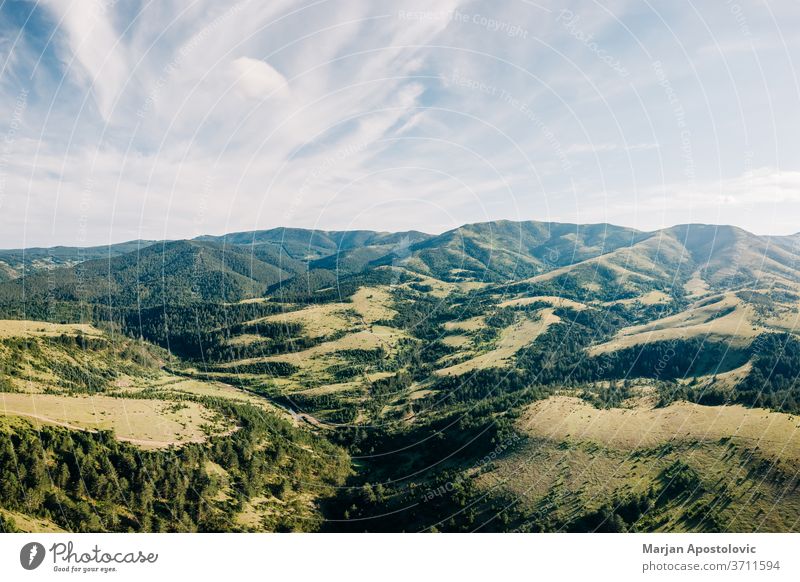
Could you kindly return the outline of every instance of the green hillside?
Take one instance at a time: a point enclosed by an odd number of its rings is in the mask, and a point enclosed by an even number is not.
[[[100,485],[76,490],[73,471],[54,483],[42,479],[7,485],[15,493],[0,498],[2,517],[30,529],[124,530],[529,531],[791,531],[800,523],[800,499],[793,467],[800,458],[796,416],[800,411],[800,237],[762,237],[729,226],[683,225],[648,233],[617,226],[501,221],[463,226],[440,235],[276,229],[135,246],[135,251],[19,274],[7,270],[0,287],[0,388],[8,401],[2,430],[24,448],[36,423],[47,425],[46,451],[30,452],[32,461],[58,471],[67,438],[76,434],[98,464],[123,474],[117,459],[141,448],[158,472],[167,471],[167,455],[176,456],[202,494],[198,499],[170,480],[170,489],[143,493],[131,466],[130,494],[146,496],[132,516]],[[23,505],[19,493],[27,487],[82,508],[73,519]],[[120,405],[160,424],[120,422]],[[70,411],[67,422],[54,418],[56,410]],[[89,511],[101,512],[101,522],[85,517]],[[275,445],[275,430],[288,441]]]
[[[126,306],[143,306],[213,300],[235,301],[263,294],[268,287],[294,275],[291,269],[283,270],[279,263],[268,263],[239,247],[227,247],[219,243],[191,241],[176,241],[155,244],[141,250],[107,259],[90,260],[71,267],[33,275],[6,283],[0,291],[0,297],[8,301],[22,297],[23,289],[27,300],[34,302],[48,298],[59,300]]]

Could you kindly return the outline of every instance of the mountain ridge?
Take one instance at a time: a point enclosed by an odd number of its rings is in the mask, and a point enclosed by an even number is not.
[[[614,225],[499,221],[466,225],[440,234],[278,229],[155,243],[124,253],[61,266],[49,266],[0,284],[0,389],[14,405],[3,429],[37,438],[25,419],[32,407],[76,431],[100,402],[104,412],[147,400],[149,420],[136,435],[210,456],[186,458],[209,501],[186,528],[292,528],[293,499],[323,528],[345,531],[474,530],[500,514],[499,531],[716,531],[733,528],[744,510],[753,529],[796,530],[800,493],[790,487],[800,450],[793,428],[800,409],[800,246],[794,237],[760,237],[733,226],[681,225],[648,233]],[[267,449],[263,459],[243,463],[272,441],[281,416],[292,439],[310,438],[297,461],[337,489],[300,486],[290,452]],[[47,491],[83,503],[87,496],[64,476]],[[35,514],[68,529],[85,527],[66,516],[36,509]],[[175,416],[183,423],[156,440],[149,428]],[[234,483],[251,483],[241,503],[230,503]],[[99,445],[120,447],[108,436],[79,432]],[[507,513],[508,495],[534,492]],[[160,516],[161,504],[141,507],[143,516]],[[211,437],[206,419],[227,419]],[[94,486],[88,490],[102,502],[109,488]],[[579,480],[588,462],[602,471]],[[214,441],[192,444],[179,438],[201,438],[201,432]],[[429,496],[455,482],[453,495]],[[334,451],[337,462],[311,463]],[[770,430],[770,446],[752,438]],[[740,436],[744,417],[756,423]],[[23,507],[14,499],[0,511]],[[596,488],[599,475],[615,475]],[[206,521],[210,509],[223,520]],[[765,526],[761,515],[775,514]]]
[[[685,226],[729,227],[739,229],[760,238],[781,239],[793,239],[800,238],[800,231],[789,234],[757,234],[742,227],[731,224],[697,223],[678,223],[660,228],[649,230],[643,230],[638,228],[610,222],[590,222],[584,223],[538,220],[515,220],[502,218],[493,220],[469,222],[445,230],[440,233],[429,233],[413,229],[405,230],[379,230],[357,229],[347,230],[281,226],[264,229],[234,231],[217,235],[205,234],[192,237],[169,239],[138,239],[122,240],[114,243],[84,246],[75,246],[63,244],[49,246],[37,245],[29,247],[0,248],[0,256],[9,253],[16,253],[55,249],[105,249],[138,243],[142,243],[146,245],[177,240],[196,240],[207,241],[222,240],[226,238],[249,236],[282,231],[294,231],[327,234],[367,233],[382,235],[396,235],[408,233],[414,233],[433,238],[466,227],[490,224],[507,223],[519,225],[529,223],[572,226],[607,226],[626,229],[644,234],[650,234]]]
[[[107,247],[39,249],[32,256],[59,256],[62,262],[28,263],[16,270],[12,258],[32,255],[18,251],[0,251],[0,299],[52,297],[93,302],[106,300],[151,306],[166,301],[236,301],[289,291],[294,298],[311,300],[322,290],[341,287],[342,278],[357,278],[390,267],[451,283],[465,282],[526,285],[557,294],[568,288],[574,297],[631,297],[655,290],[671,293],[694,277],[704,285],[722,288],[791,285],[800,281],[800,239],[793,237],[763,237],[731,225],[685,224],[648,232],[606,223],[582,224],[551,222],[502,220],[467,224],[434,236],[419,231],[383,232],[363,230],[330,231],[284,228],[242,232],[173,241],[135,241]],[[72,257],[85,256],[90,259],[76,263]]]

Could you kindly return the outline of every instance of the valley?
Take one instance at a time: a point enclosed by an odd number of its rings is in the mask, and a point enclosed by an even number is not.
[[[500,221],[465,226],[436,236],[419,233],[332,232],[280,229],[91,250],[37,251],[30,260],[19,251],[0,251],[6,280],[0,282],[0,527],[10,530],[137,531],[797,531],[800,512],[797,471],[800,403],[800,237],[759,237],[731,226],[685,225],[650,233],[615,226]]]

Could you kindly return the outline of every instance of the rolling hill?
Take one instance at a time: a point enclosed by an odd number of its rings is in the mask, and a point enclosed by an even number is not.
[[[354,531],[794,531],[800,512],[794,464],[798,446],[789,433],[800,407],[800,237],[763,237],[731,226],[683,225],[652,232],[607,225],[501,221],[467,225],[441,234],[319,231],[278,229],[131,246],[135,250],[27,272],[23,278],[12,267],[0,285],[0,396],[7,394],[6,433],[27,435],[31,422],[44,423],[53,434],[114,435],[113,447],[136,447],[158,454],[168,441],[191,457],[201,454],[208,469],[196,479],[214,481],[214,519],[204,519],[197,505],[182,505],[175,531],[307,529]],[[0,508],[21,523],[76,529],[113,529],[102,524],[60,519],[0,498]],[[120,423],[117,405],[129,399],[136,414],[164,417],[160,434]],[[268,446],[252,478],[245,475],[251,454],[267,443],[269,430],[282,431],[303,450]],[[168,529],[164,509],[143,507],[137,517],[156,516],[142,528]],[[56,410],[71,411],[68,421],[54,425]],[[102,487],[90,491],[99,504]]]
[[[644,235],[635,230],[606,224],[582,225],[556,223],[496,221],[463,226],[410,246],[410,255],[402,264],[444,280],[476,279],[495,282],[515,280],[602,255],[637,241]]]
[[[680,225],[651,233],[607,224],[583,225],[560,223],[498,221],[466,225],[435,236],[418,232],[324,231],[284,228],[199,237],[193,241],[153,242],[138,241],[88,249],[31,249],[23,251],[0,251],[0,270],[5,280],[19,278],[25,263],[33,297],[47,275],[40,272],[64,266],[74,267],[69,272],[59,269],[53,294],[77,297],[77,280],[84,279],[89,290],[102,285],[101,278],[107,276],[106,294],[115,295],[135,278],[146,301],[164,295],[164,288],[185,287],[181,280],[201,278],[209,282],[195,292],[202,299],[227,299],[261,296],[268,287],[313,273],[322,281],[312,289],[323,288],[336,278],[359,274],[382,267],[400,268],[447,282],[462,281],[519,284],[545,284],[589,292],[598,286],[613,288],[613,293],[621,294],[683,286],[695,275],[697,282],[720,289],[752,286],[790,286],[800,281],[800,236],[762,237],[732,226]],[[149,290],[164,282],[160,293]],[[193,293],[182,290],[181,301]]]

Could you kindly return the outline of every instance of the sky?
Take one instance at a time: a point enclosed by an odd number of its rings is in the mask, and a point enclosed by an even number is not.
[[[612,0],[599,2],[417,0],[369,1],[44,0],[37,2],[0,0],[0,248],[98,245],[135,239],[172,239],[283,226],[323,229],[418,230],[435,234],[466,223],[499,219],[618,224],[648,230],[689,222],[733,224],[762,235],[800,232],[800,80],[795,66],[800,56],[800,14],[793,2]]]

